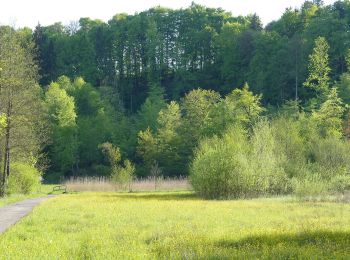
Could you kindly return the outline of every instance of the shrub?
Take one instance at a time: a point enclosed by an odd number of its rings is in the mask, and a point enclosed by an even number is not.
[[[270,125],[265,121],[260,121],[253,129],[253,134],[250,140],[244,131],[240,127],[235,127],[229,130],[222,138],[216,137],[209,139],[203,141],[196,153],[191,168],[191,181],[194,188],[201,196],[208,198],[238,198],[272,194],[283,194],[289,192],[291,188],[290,182],[283,168],[283,163],[285,159],[284,155],[278,153],[277,144]]]
[[[41,174],[40,173],[37,169],[30,165],[22,163],[16,163],[12,164],[12,169],[11,174],[9,180],[8,193],[11,194],[19,193],[24,194],[28,194],[34,191],[40,184],[40,178]]]
[[[264,120],[257,122],[249,132],[250,136],[240,127],[234,127],[221,137],[214,137],[210,139],[203,140],[195,154],[191,168],[191,179],[194,189],[202,196],[208,198],[229,198],[250,197],[254,196],[286,194],[294,192],[297,197],[308,198],[315,198],[338,192],[344,192],[348,187],[350,177],[346,177],[350,172],[350,143],[335,136],[322,137],[314,123],[312,118],[301,113],[298,117],[288,118],[285,114],[270,121]]]
[[[288,176],[290,178],[298,176],[301,168],[305,166],[307,162],[306,153],[306,143],[304,139],[305,135],[301,133],[302,129],[300,129],[300,122],[294,118],[289,118],[285,116],[281,116],[272,120],[272,129],[275,140],[275,145],[276,153],[284,156],[284,160],[281,163],[284,170]]]
[[[129,191],[131,191],[131,185],[135,172],[135,167],[129,160],[125,160],[123,165],[121,165],[121,156],[120,149],[112,144],[110,143],[105,143],[101,145],[100,146],[100,147],[103,153],[108,158],[110,165],[110,174],[112,181],[116,182],[117,183],[123,188],[129,187]]]
[[[120,185],[124,189],[128,187],[130,192],[131,190],[131,185],[134,177],[135,171],[135,167],[129,160],[125,160],[124,163],[124,167],[122,166],[117,166],[113,167],[112,180]]]
[[[289,188],[288,178],[283,167],[285,163],[286,159],[285,153],[280,151],[273,130],[268,121],[262,120],[255,125],[253,129],[253,135],[250,142],[251,152],[249,159],[251,167],[259,181],[257,188],[258,195],[261,194],[282,194],[288,192]]]
[[[248,158],[248,142],[246,134],[241,128],[236,127],[229,130],[222,138],[214,137],[203,141],[198,149],[195,153],[194,159],[190,169],[190,179],[194,189],[203,197],[212,199],[215,198],[236,198],[241,197],[251,192],[254,182],[253,177],[253,172],[250,170]]]

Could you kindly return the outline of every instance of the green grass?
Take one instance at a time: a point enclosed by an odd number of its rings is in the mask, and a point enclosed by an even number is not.
[[[170,193],[87,193],[63,195],[45,202],[27,217],[0,237],[0,259],[207,259],[249,259],[253,258],[268,259],[350,259],[350,204],[297,202],[289,198],[261,199],[242,201],[207,201],[198,199],[191,192],[172,192]]]
[[[22,194],[14,194],[9,196],[3,197],[5,198],[0,198],[0,207],[3,206],[17,202],[23,200],[33,198],[42,197],[47,195],[51,193],[55,185],[41,185],[41,187],[39,187],[37,191],[36,191],[31,194],[26,194],[28,195]]]

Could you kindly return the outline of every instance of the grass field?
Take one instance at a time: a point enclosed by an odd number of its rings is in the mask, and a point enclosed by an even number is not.
[[[248,259],[252,258],[269,259],[350,259],[350,204],[297,202],[290,198],[260,199],[245,201],[206,201],[198,199],[190,192],[172,192],[168,193],[86,193],[62,195],[45,202],[32,213],[0,237],[0,259],[180,259]]]

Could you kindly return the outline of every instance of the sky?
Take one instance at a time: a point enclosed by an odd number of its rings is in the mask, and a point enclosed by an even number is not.
[[[143,11],[155,6],[162,6],[172,8],[184,8],[190,6],[192,0],[1,0],[0,17],[0,25],[5,25],[9,24],[18,28],[26,26],[33,28],[40,22],[40,24],[46,26],[60,21],[64,24],[68,24],[72,21],[77,21],[82,17],[87,17],[107,21],[113,17],[116,13],[127,13],[132,14]],[[287,7],[300,7],[305,0],[196,0],[195,3],[211,7],[220,7],[227,11],[231,11],[234,16],[256,13],[260,16],[265,25],[271,21],[278,19]],[[335,0],[324,0],[327,5],[335,2]]]

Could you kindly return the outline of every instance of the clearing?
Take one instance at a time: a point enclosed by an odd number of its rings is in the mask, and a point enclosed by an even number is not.
[[[237,258],[284,259],[291,258],[312,259],[350,259],[350,205],[338,203],[306,202],[298,202],[290,198],[260,199],[240,201],[209,201],[198,199],[192,192],[159,192],[157,193],[85,193],[62,195],[44,202],[30,214],[5,233],[0,236],[0,259],[160,259],[177,259],[181,258],[192,259],[204,258],[231,259]]]

